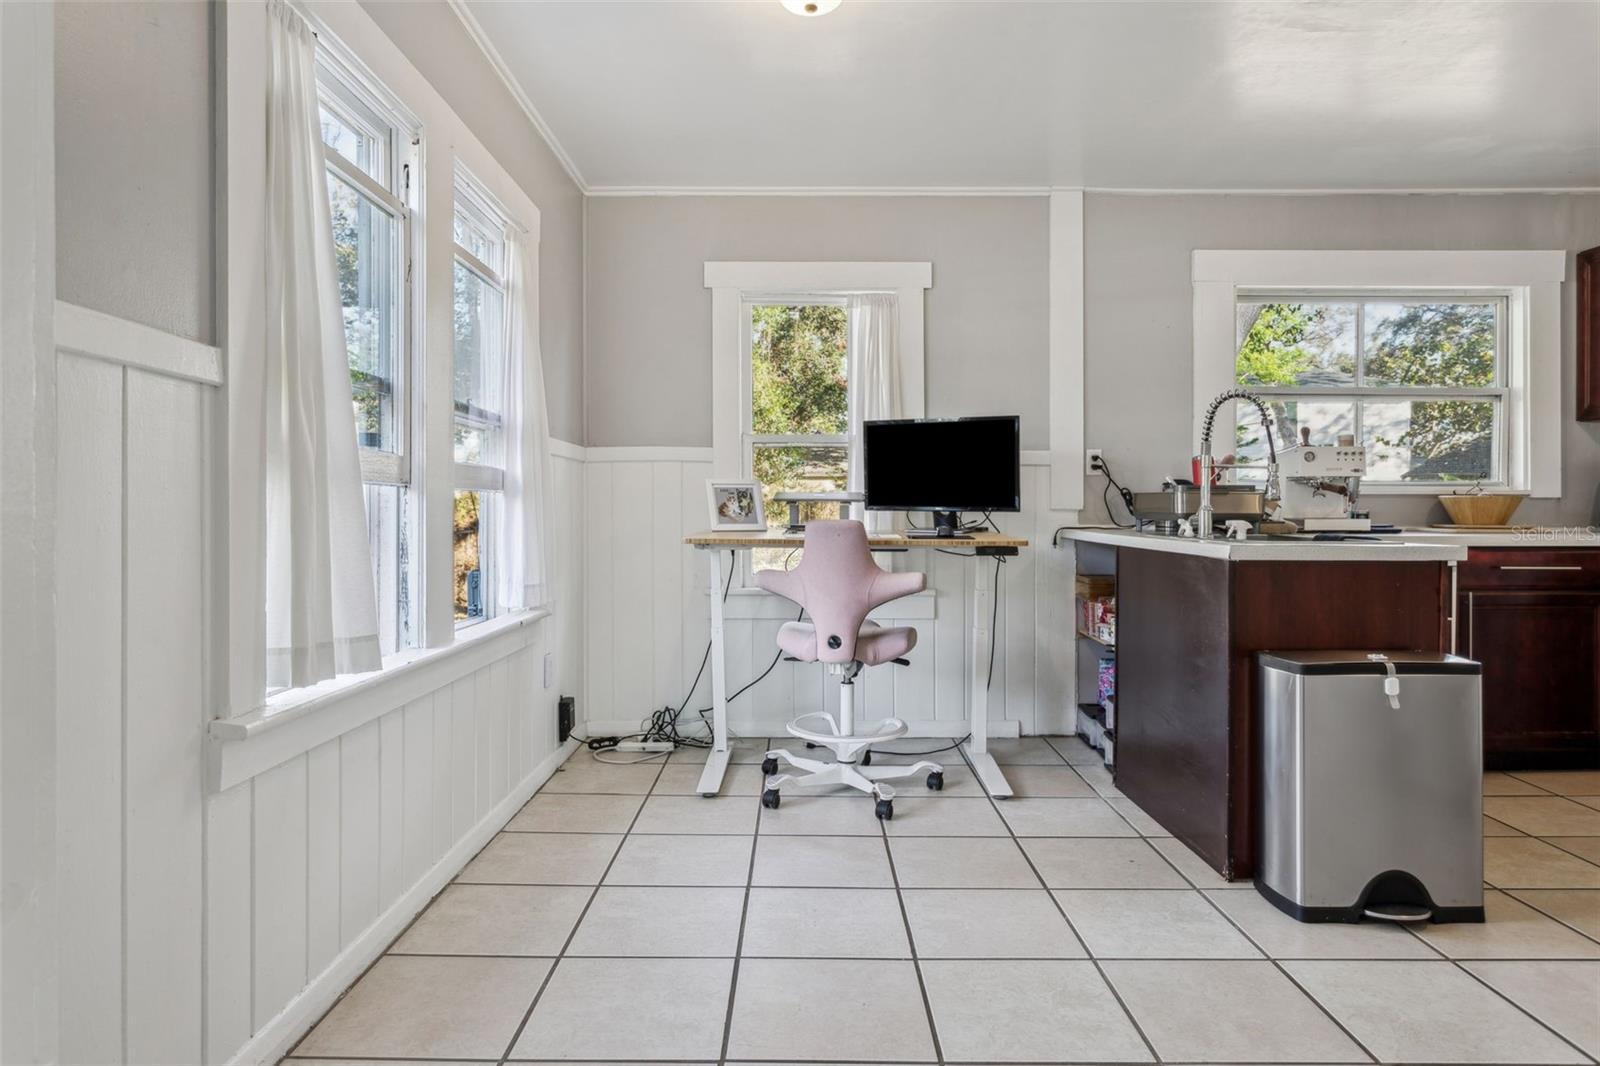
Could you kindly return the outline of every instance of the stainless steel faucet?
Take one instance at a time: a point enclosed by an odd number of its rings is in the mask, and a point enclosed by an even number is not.
[[[1273,421],[1269,408],[1259,396],[1245,389],[1234,388],[1219,394],[1208,406],[1203,422],[1199,460],[1200,496],[1197,536],[1203,540],[1213,537],[1214,512],[1211,497],[1212,472],[1214,468],[1212,452],[1212,436],[1216,413],[1223,404],[1235,400],[1245,400],[1252,403],[1260,411],[1269,453],[1265,500],[1275,500],[1279,497],[1278,468],[1272,431]]]

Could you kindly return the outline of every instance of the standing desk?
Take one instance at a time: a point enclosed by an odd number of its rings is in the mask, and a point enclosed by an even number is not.
[[[709,581],[713,742],[697,789],[704,797],[718,794],[730,757],[727,720],[727,691],[720,551],[804,547],[804,533],[735,530],[701,532],[686,537],[684,542],[705,554]],[[996,761],[987,749],[988,699],[992,605],[995,592],[990,567],[975,564],[968,715],[971,734],[963,749],[985,789],[997,800],[1014,794]],[[869,547],[882,550],[972,550],[978,557],[1014,556],[1029,540],[990,531],[977,531],[960,540],[908,537],[902,534],[869,534]]]

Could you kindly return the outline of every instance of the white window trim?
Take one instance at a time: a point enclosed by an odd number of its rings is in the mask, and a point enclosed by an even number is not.
[[[903,417],[925,417],[925,348],[924,291],[932,286],[932,270],[930,262],[706,262],[704,266],[704,285],[712,291],[712,477],[730,478],[744,477],[744,416],[747,409],[750,372],[745,362],[748,354],[744,313],[748,298],[781,294],[788,298],[845,294],[855,292],[892,292],[896,294],[901,365]]]
[[[932,285],[931,262],[708,262],[704,264],[704,285],[712,290],[712,398],[713,414],[712,477],[747,478],[751,439],[745,427],[751,406],[752,374],[748,309],[755,302],[826,302],[827,298],[865,292],[893,292],[896,298],[903,418],[925,417],[925,346],[924,291]],[[805,438],[804,443],[850,443],[851,435]],[[747,557],[736,582],[737,591],[747,591],[750,569]]]
[[[1566,279],[1566,251],[1315,251],[1195,250],[1192,261],[1193,305],[1193,439],[1198,442],[1206,407],[1216,395],[1233,387],[1236,357],[1235,306],[1239,293],[1257,290],[1392,290],[1470,292],[1507,297],[1506,352],[1505,467],[1509,489],[1539,497],[1561,496],[1561,283]],[[1374,495],[1435,495],[1438,485],[1373,484],[1368,492]],[[1218,414],[1222,425],[1233,425],[1237,415],[1226,407]]]

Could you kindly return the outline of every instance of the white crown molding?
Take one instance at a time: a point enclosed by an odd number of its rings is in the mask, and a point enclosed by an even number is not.
[[[713,186],[595,186],[586,191],[590,196],[615,198],[636,197],[973,197],[1045,197],[1052,191],[1049,186]]]
[[[577,166],[512,73],[508,65],[490,41],[486,32],[469,9],[465,0],[447,0],[448,4],[534,127],[545,141],[568,175],[583,194],[593,195]]]
[[[592,198],[750,197],[1046,197],[1053,192],[1072,191],[1099,194],[1133,196],[1269,196],[1284,197],[1446,195],[1483,196],[1522,194],[1531,195],[1581,195],[1600,194],[1600,186],[1540,187],[1378,188],[1158,188],[1102,186],[1040,186],[677,186],[593,186],[584,191]]]
[[[1600,194],[1600,186],[1544,187],[1461,187],[1405,188],[1360,187],[1344,188],[1145,188],[1139,187],[1085,186],[1082,191],[1090,193],[1136,196],[1184,196],[1205,195],[1228,196],[1324,196],[1417,195],[1421,196],[1538,194],[1544,195]]]

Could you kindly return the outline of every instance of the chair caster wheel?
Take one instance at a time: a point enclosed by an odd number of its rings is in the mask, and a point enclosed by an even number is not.
[[[884,821],[892,820],[893,814],[893,805],[892,800],[879,800],[876,804],[876,808],[875,812],[878,819]]]
[[[866,749],[863,753],[860,760],[859,765],[864,766],[870,766],[872,759],[872,753],[870,749]]]
[[[767,789],[762,793],[761,800],[762,806],[769,809],[778,809],[780,802],[780,792],[776,789]]]
[[[764,776],[770,776],[778,771],[778,761],[775,757],[767,756],[761,764],[761,771]]]
[[[944,776],[942,771],[933,771],[928,774],[926,781],[928,789],[935,791],[942,791],[944,786]]]

